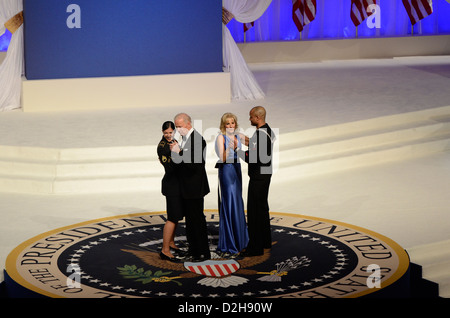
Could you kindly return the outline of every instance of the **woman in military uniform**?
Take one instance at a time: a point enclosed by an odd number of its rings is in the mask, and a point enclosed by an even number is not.
[[[178,142],[174,139],[175,127],[174,123],[170,121],[165,121],[162,127],[163,136],[157,148],[157,151],[160,163],[163,165],[165,172],[162,182],[161,192],[166,198],[167,220],[163,232],[163,246],[160,255],[161,259],[173,261],[176,261],[176,257],[172,254],[171,249],[180,252],[174,241],[175,233],[178,222],[183,219],[183,212],[179,181],[176,171],[176,167],[172,160],[171,155],[170,144]]]

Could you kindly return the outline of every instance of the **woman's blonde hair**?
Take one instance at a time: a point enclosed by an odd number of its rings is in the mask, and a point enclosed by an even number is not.
[[[238,125],[237,116],[231,113],[224,113],[221,119],[220,126],[220,131],[225,134],[226,133],[226,129],[225,127],[227,119],[231,118],[234,120],[235,124],[235,130],[239,129],[238,128]]]

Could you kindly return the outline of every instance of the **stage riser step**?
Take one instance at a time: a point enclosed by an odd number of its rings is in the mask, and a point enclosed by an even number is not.
[[[42,179],[5,177],[0,178],[0,189],[4,192],[39,193],[39,194],[82,193],[143,190],[148,191],[160,191],[160,184],[163,173],[162,167],[158,166],[159,172],[149,174],[148,170],[151,164],[146,163],[142,170],[137,169],[132,177],[130,170],[124,169],[121,176],[116,169],[105,170],[103,176],[99,176],[96,170],[97,176],[87,176],[81,179],[79,174],[76,178],[66,178],[62,177]],[[280,166],[275,172],[273,182],[290,180],[368,166],[412,158],[448,150],[450,149],[450,141],[446,140],[395,148],[332,159],[297,165]],[[207,170],[211,180],[213,174],[217,174],[217,170],[209,166]],[[247,166],[243,165],[242,173],[246,176]],[[155,161],[153,165],[161,165]]]
[[[159,176],[163,171],[163,167],[157,166],[158,170],[153,167],[159,163],[154,161],[122,162],[85,163],[74,164],[50,163],[45,164],[33,163],[9,162],[4,162],[0,161],[0,175],[7,176],[46,178],[74,178],[87,177],[91,178],[104,177],[115,177],[135,175],[150,175]]]
[[[283,134],[281,130],[278,140],[279,151],[283,152],[295,149],[309,149],[301,155],[312,156],[322,156],[331,151],[352,149],[378,143],[390,143],[398,141],[442,135],[450,132],[450,106],[396,115],[388,116],[331,126]],[[58,163],[88,163],[118,161],[152,161],[157,160],[156,149],[157,145],[116,147],[58,149],[35,147],[8,146],[0,145],[0,160],[4,161],[23,162]],[[214,142],[209,142],[208,155],[214,155]],[[289,153],[285,153],[287,158]]]
[[[280,146],[280,151],[284,148],[289,149],[311,145],[320,144],[332,141],[350,139],[359,136],[377,135],[381,133],[404,130],[410,128],[450,122],[450,105],[444,107],[436,108],[413,112],[381,117],[342,124],[329,126],[297,132],[288,133],[283,135],[283,140]]]
[[[418,246],[408,249],[408,253],[413,262],[422,266],[422,274],[423,278],[439,284],[439,296],[441,297],[450,298],[450,240],[445,241],[442,241]]]
[[[157,178],[153,177],[137,177],[133,178],[127,177],[122,178],[110,178],[88,179],[56,180],[51,181],[23,179],[0,179],[0,188],[5,193],[17,193],[40,194],[81,194],[94,193],[115,192],[138,191],[161,191],[161,177]]]
[[[160,174],[161,169],[155,154],[153,159],[148,157],[144,159],[134,158],[126,160],[112,156],[102,161],[88,161],[86,157],[81,161],[68,161],[62,160],[40,161],[30,157],[25,162],[24,158],[6,159],[0,160],[0,175],[41,177],[46,178],[86,176],[96,177],[129,174]],[[279,153],[283,166],[291,166],[323,161],[339,157],[347,157],[356,153],[374,152],[381,147],[393,147],[404,144],[411,144],[428,141],[442,143],[441,152],[446,150],[446,141],[450,136],[449,125],[443,126],[438,127],[421,127],[416,129],[362,138],[358,138],[334,143],[318,145],[298,149],[284,150]],[[213,162],[217,160],[215,153],[208,152],[207,162]],[[128,152],[127,148],[122,148],[121,152]],[[149,155],[145,152],[140,158],[144,158],[144,155]],[[210,144],[210,150],[215,145]]]
[[[446,283],[448,284],[440,284],[439,287],[439,296],[442,297],[446,298],[450,298],[450,283]]]
[[[407,159],[450,150],[450,107],[444,107],[439,109],[435,109],[379,118],[312,130],[280,135],[276,145],[275,169],[274,182],[290,180]],[[140,189],[146,191],[159,187],[164,171],[157,158],[156,145],[144,146],[116,147],[79,149],[64,149],[0,146],[0,192],[37,193],[77,193],[134,190]],[[218,174],[213,164],[217,161],[213,140],[208,143],[207,160],[207,171],[210,176]],[[243,164],[243,174],[247,173],[247,165]],[[317,134],[311,134],[314,130]]]
[[[284,162],[289,164],[289,161],[296,161],[300,158],[302,160],[315,160],[332,155],[334,156],[352,151],[369,151],[378,147],[414,142],[422,140],[429,140],[443,138],[450,138],[450,123],[441,123],[432,125],[412,128],[386,133],[343,140],[330,143],[326,143],[296,148],[289,150],[282,151]]]
[[[106,147],[92,148],[79,148],[61,149],[34,147],[8,146],[0,146],[0,160],[4,161],[25,162],[37,162],[43,164],[49,164],[57,162],[65,163],[82,162],[101,162],[113,160],[115,161],[146,160],[157,160],[156,149],[157,145],[147,146]]]
[[[436,283],[423,278],[422,271],[422,267],[414,263],[410,263],[411,293],[412,298],[439,298],[439,285]]]
[[[294,164],[285,164],[281,163],[279,168],[273,178],[274,181],[279,180],[283,182],[287,180],[291,180],[347,170],[351,169],[360,168],[398,161],[411,159],[446,151],[450,151],[450,139],[446,139],[430,142],[397,147],[390,149],[385,149],[364,153],[355,154],[334,158],[330,158],[318,161],[302,162],[301,161]]]
[[[415,262],[424,266],[428,266],[437,263],[443,262],[450,259],[450,240],[443,241],[417,246],[408,250],[408,252]]]
[[[448,260],[444,262],[438,263],[424,267],[423,274],[427,279],[434,281],[439,281],[440,283],[441,284],[446,285],[450,285],[450,259],[448,259]]]
[[[163,172],[159,162],[147,162],[142,165],[124,164],[119,170],[117,165],[107,164],[111,169],[95,167],[79,169],[74,172],[56,177],[51,176],[46,178],[35,178],[28,176],[6,176],[0,177],[0,191],[5,192],[36,193],[76,193],[137,190],[149,190],[155,187],[159,188]],[[401,147],[374,152],[365,153],[294,165],[282,165],[275,171],[274,182],[288,180],[364,167],[389,162],[397,161],[449,150],[450,146],[450,140],[446,140]],[[214,168],[208,167],[209,176],[218,172]],[[246,174],[247,167],[243,164],[243,174]],[[160,171],[151,171],[151,166],[156,167]],[[134,182],[140,179],[148,180],[144,182]],[[128,180],[134,180],[131,184]],[[54,168],[53,172],[59,171]],[[81,173],[83,169],[85,173]]]

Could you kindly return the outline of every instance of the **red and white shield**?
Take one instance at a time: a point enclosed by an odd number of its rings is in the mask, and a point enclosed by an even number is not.
[[[234,260],[216,260],[218,261],[211,260],[196,263],[192,262],[185,262],[184,264],[185,268],[191,272],[201,275],[212,277],[221,277],[228,276],[235,272],[240,268],[240,264]]]

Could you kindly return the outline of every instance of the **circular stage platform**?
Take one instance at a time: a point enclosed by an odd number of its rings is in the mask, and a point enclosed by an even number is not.
[[[162,231],[166,220],[164,212],[153,212],[118,216],[94,220],[54,230],[37,236],[16,247],[7,258],[5,280],[9,296],[19,297],[84,298],[131,297],[208,299],[219,298],[346,298],[369,297],[407,297],[409,286],[409,258],[405,250],[389,238],[359,227],[335,221],[294,214],[271,213],[273,247],[260,256],[230,259],[222,259],[214,253],[209,261],[197,263],[175,263],[161,260],[159,254],[162,244]],[[215,252],[218,236],[218,211],[209,210],[205,212],[208,224],[211,251]],[[176,238],[178,246],[185,248],[184,223],[180,223]]]

